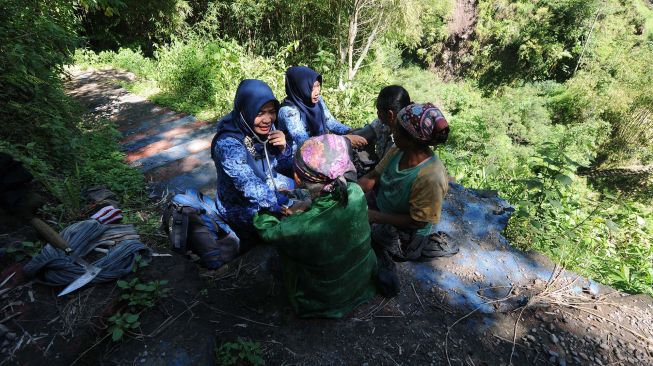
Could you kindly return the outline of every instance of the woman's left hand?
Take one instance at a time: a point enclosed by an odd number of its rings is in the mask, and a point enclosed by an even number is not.
[[[273,146],[277,147],[281,150],[279,151],[284,151],[286,147],[286,140],[285,136],[283,132],[279,130],[274,130],[269,133],[268,138],[268,142]]]
[[[306,199],[308,200],[297,201],[290,207],[282,209],[282,214],[287,215],[285,216],[291,215],[297,212],[303,212],[309,209],[312,203],[311,199]]]
[[[344,137],[348,138],[349,139],[351,143],[353,148],[359,148],[364,146],[368,144],[368,141],[364,137],[356,135],[345,135]]]

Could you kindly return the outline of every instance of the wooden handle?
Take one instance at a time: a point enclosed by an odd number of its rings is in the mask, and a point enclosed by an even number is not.
[[[72,250],[64,238],[47,224],[41,220],[34,217],[30,219],[30,223],[44,239],[46,239],[49,243],[58,248],[65,251],[66,253],[70,253]]]

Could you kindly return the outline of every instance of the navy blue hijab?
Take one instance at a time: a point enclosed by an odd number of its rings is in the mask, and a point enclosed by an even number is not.
[[[253,79],[244,79],[238,86],[234,100],[234,106],[233,110],[218,121],[217,132],[216,137],[225,137],[229,136],[241,140],[246,136],[254,137],[250,129],[254,131],[254,121],[260,110],[264,105],[272,101],[277,109],[279,108],[279,103],[269,86],[264,81]],[[244,125],[245,122],[249,128]]]
[[[255,150],[262,154],[263,149],[263,145],[257,141],[252,132],[254,129],[254,121],[260,110],[264,105],[273,101],[277,109],[279,108],[279,103],[269,86],[264,81],[253,79],[244,79],[238,86],[234,100],[234,107],[232,111],[220,119],[217,124],[217,132],[213,139],[211,146],[211,156],[215,161],[214,151],[216,140],[228,137],[232,137],[242,142],[246,136],[253,138],[254,146]],[[248,156],[248,163],[252,168],[256,175],[265,180],[265,172],[253,156]]]
[[[322,76],[312,69],[305,66],[290,67],[286,72],[285,84],[286,96],[283,104],[290,104],[294,106],[298,109],[308,128],[311,136],[318,136],[325,133],[325,122],[324,111],[320,103],[312,103],[311,97],[313,86],[316,80],[322,83]]]

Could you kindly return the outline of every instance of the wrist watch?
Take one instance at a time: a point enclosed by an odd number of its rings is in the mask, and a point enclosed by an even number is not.
[[[294,205],[295,201],[293,199],[289,199],[287,203],[283,205],[280,206],[285,209],[289,209],[290,207]]]

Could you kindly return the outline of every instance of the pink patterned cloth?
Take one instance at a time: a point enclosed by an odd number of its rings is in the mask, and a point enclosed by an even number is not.
[[[294,168],[299,178],[305,181],[313,183],[325,183],[324,190],[331,191],[334,184],[338,180],[345,182],[344,176],[352,174],[355,178],[356,169],[350,158],[350,145],[347,139],[342,136],[331,134],[327,134],[319,136],[313,137],[305,142],[298,151],[294,160]]]
[[[442,142],[440,136],[446,129],[448,132],[448,123],[439,109],[431,103],[420,104],[415,103],[407,106],[399,111],[397,118],[401,126],[412,136],[416,139],[430,145]]]

